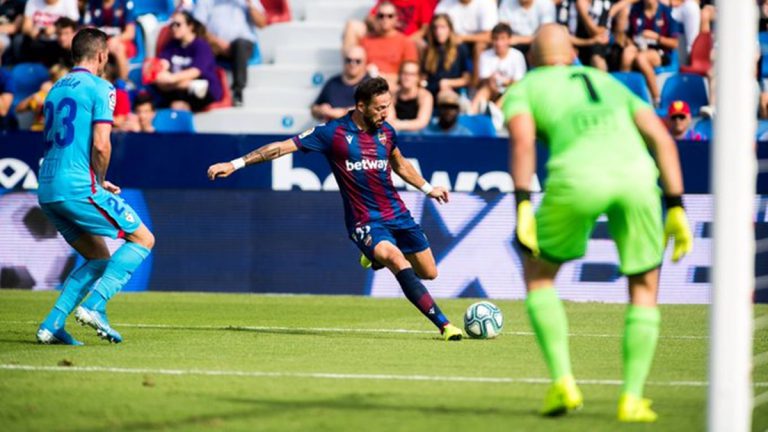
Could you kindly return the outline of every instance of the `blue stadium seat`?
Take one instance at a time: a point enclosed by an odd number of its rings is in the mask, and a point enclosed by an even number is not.
[[[677,49],[673,49],[670,54],[670,63],[665,66],[660,66],[655,68],[655,72],[657,75],[670,72],[674,73],[679,72],[680,65],[679,54]]]
[[[159,22],[166,21],[172,14],[175,9],[174,2],[173,0],[135,0],[134,7],[134,15],[138,17],[145,14],[152,14],[156,16]]]
[[[762,141],[763,139],[764,141],[767,136],[768,138],[768,120],[758,120],[757,126],[756,137]]]
[[[644,76],[638,72],[615,72],[610,74],[623,84],[635,94],[646,102],[651,102],[650,92],[649,91]]]
[[[482,115],[460,115],[457,122],[470,130],[474,136],[483,137],[496,137],[496,131],[490,116]]]
[[[188,111],[182,111],[170,109],[159,109],[156,113],[153,124],[157,132],[174,133],[195,133],[193,114]]]
[[[661,104],[659,108],[659,112],[665,115],[668,107],[674,100],[684,100],[690,105],[692,117],[698,116],[701,107],[708,104],[708,98],[705,79],[699,75],[679,73],[671,76],[665,81],[664,86],[661,92]]]
[[[707,140],[713,140],[713,132],[712,123],[711,119],[707,118],[703,118],[695,123],[693,127],[694,130],[707,138]]]
[[[38,91],[42,83],[50,79],[50,75],[48,70],[44,65],[37,63],[20,63],[13,67],[11,72],[15,90],[14,93],[14,101],[20,101]]]

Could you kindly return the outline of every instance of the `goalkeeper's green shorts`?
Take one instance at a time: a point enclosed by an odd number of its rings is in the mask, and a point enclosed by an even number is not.
[[[561,263],[583,257],[592,231],[599,215],[607,214],[609,232],[617,246],[621,272],[626,275],[637,275],[656,268],[661,265],[664,250],[660,190],[652,183],[644,187],[632,182],[617,181],[609,184],[592,185],[588,188],[575,186],[566,181],[548,182],[544,196],[536,214],[538,243],[543,258],[554,263]]]

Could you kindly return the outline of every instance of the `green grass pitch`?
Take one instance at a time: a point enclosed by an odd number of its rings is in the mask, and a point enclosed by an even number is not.
[[[87,345],[83,347],[42,346],[34,343],[35,328],[52,304],[56,294],[0,290],[0,430],[5,431],[447,431],[600,431],[633,430],[696,431],[705,430],[708,311],[706,306],[662,306],[662,333],[646,393],[654,401],[661,420],[653,425],[620,425],[614,418],[621,374],[620,352],[624,305],[567,302],[574,369],[585,396],[585,409],[561,419],[543,419],[536,415],[546,387],[546,370],[520,301],[495,301],[506,317],[504,332],[497,340],[444,343],[428,322],[405,300],[350,297],[148,293],[119,295],[110,305],[110,319],[126,340],[122,345],[111,345],[98,339],[93,331],[77,326],[71,318],[67,327]],[[454,322],[460,322],[463,310],[473,299],[443,299],[438,301]],[[768,430],[768,405],[754,410],[754,431]],[[768,391],[768,364],[755,370],[756,393]],[[768,351],[768,331],[755,335],[756,352]],[[768,306],[757,306],[756,314],[768,314]]]

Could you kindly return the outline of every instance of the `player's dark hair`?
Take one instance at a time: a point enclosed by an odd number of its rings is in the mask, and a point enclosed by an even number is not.
[[[503,33],[507,34],[508,36],[512,36],[513,33],[511,28],[508,24],[504,23],[499,23],[493,27],[491,31],[491,35],[492,37]]]
[[[72,58],[76,64],[86,59],[91,59],[95,57],[97,53],[105,51],[107,46],[107,34],[100,30],[95,28],[84,28],[77,32],[72,41]]]
[[[54,24],[56,30],[60,30],[66,28],[70,28],[77,31],[78,26],[77,22],[68,17],[59,17]]]
[[[381,77],[376,77],[365,81],[356,88],[354,95],[355,103],[363,102],[367,106],[373,99],[373,98],[382,94],[389,92],[389,86],[386,80]]]

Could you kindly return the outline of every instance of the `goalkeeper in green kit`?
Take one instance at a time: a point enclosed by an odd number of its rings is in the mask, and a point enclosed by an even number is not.
[[[502,105],[510,134],[511,148],[511,166],[517,205],[516,241],[525,250],[524,267],[527,290],[526,309],[553,380],[545,399],[541,413],[553,417],[581,407],[583,399],[572,374],[568,340],[568,324],[563,305],[554,288],[555,277],[561,264],[584,256],[591,232],[598,217],[607,214],[609,231],[617,247],[621,272],[628,277],[631,304],[626,311],[623,344],[623,386],[618,406],[618,420],[630,422],[654,422],[658,416],[650,407],[651,401],[643,398],[643,388],[652,363],[659,333],[660,317],[657,302],[660,269],[667,239],[674,238],[673,261],[677,261],[692,249],[692,237],[682,202],[683,183],[676,145],[653,109],[609,75],[594,68],[571,66],[575,55],[567,31],[558,24],[540,26],[531,47],[532,60],[537,67],[506,92]],[[535,215],[530,199],[530,183],[536,167],[535,141],[537,136],[548,145],[550,155],[547,165],[548,175],[541,204]],[[663,227],[659,175],[667,214]]]

